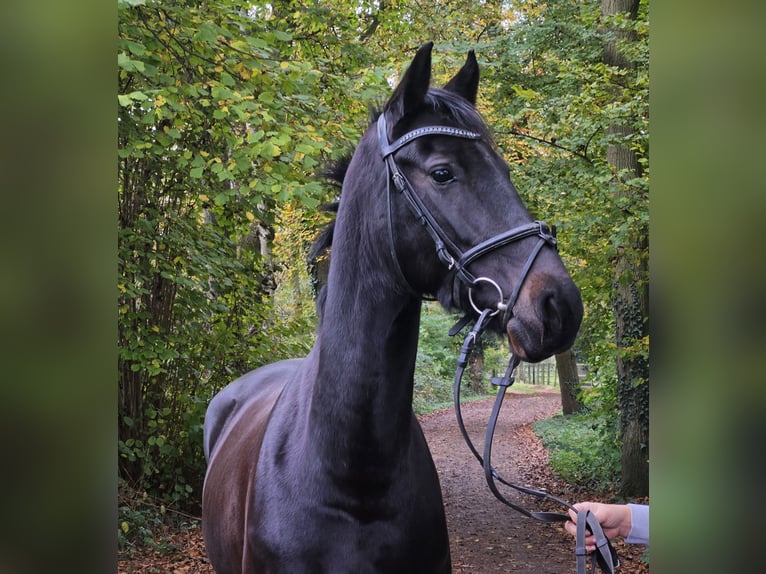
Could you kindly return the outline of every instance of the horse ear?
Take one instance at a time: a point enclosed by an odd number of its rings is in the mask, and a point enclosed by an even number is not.
[[[456,75],[444,86],[444,89],[458,94],[475,106],[479,81],[479,67],[473,50],[469,50],[467,57],[466,62]]]
[[[419,49],[412,62],[385,107],[386,112],[391,116],[389,118],[392,126],[406,114],[416,109],[423,100],[429,88],[431,72],[431,53],[433,46],[433,42],[429,42]]]

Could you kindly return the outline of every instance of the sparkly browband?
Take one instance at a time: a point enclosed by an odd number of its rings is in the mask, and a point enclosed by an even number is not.
[[[479,133],[449,126],[442,126],[438,125],[419,128],[412,130],[390,144],[381,146],[381,150],[384,158],[396,151],[411,141],[422,136],[433,135],[442,135],[476,140],[482,137]]]

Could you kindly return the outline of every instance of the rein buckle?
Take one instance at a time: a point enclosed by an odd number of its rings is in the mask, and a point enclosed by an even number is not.
[[[515,381],[515,377],[491,377],[491,385],[498,387],[510,387]]]

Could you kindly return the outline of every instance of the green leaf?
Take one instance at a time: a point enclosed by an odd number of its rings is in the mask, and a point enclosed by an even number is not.
[[[283,42],[287,42],[292,40],[293,36],[293,35],[287,32],[279,30],[275,30],[273,34],[276,39]]]
[[[270,141],[264,142],[264,144],[260,153],[261,156],[268,159],[279,156],[281,153],[281,149]]]
[[[129,72],[145,72],[145,67],[144,62],[136,60],[131,59],[125,52],[120,52],[117,59],[118,67],[125,70]]]
[[[190,165],[193,167],[203,167],[205,164],[205,160],[202,155],[198,154],[197,153],[192,160]]]
[[[201,42],[205,42],[211,44],[217,44],[217,28],[215,25],[208,23],[202,23],[193,38],[196,41]]]
[[[140,91],[133,91],[127,95],[129,98],[133,100],[144,101],[148,100],[148,96],[142,92]]]
[[[275,97],[274,93],[270,92],[263,92],[258,96],[258,100],[263,103],[270,104],[274,102]]]
[[[133,55],[140,56],[144,55],[146,53],[146,49],[144,45],[138,42],[130,40],[125,40],[121,39],[119,42],[119,45],[128,49]]]
[[[221,81],[225,86],[229,86],[230,87],[235,85],[236,83],[234,79],[230,74],[226,72],[222,72],[221,77]]]

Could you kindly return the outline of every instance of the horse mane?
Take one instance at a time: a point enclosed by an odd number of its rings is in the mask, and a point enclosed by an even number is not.
[[[336,220],[334,214],[332,219],[323,227],[312,243],[307,258],[307,262],[313,291],[315,296],[317,314],[321,320],[327,290],[326,284],[320,277],[320,259],[328,258],[334,234]],[[336,191],[336,198],[333,202],[319,206],[319,211],[330,212],[337,215],[340,194],[345,176],[353,154],[353,150],[335,161],[328,162],[317,177],[322,179],[328,187]]]
[[[332,189],[336,191],[336,200],[328,204],[321,205],[319,209],[337,214],[342,187],[352,158],[357,149],[353,148],[344,153],[339,159],[327,162],[322,168],[317,177],[322,180]],[[313,242],[308,255],[309,266],[313,269],[319,257],[329,250],[331,246],[335,227],[335,217],[323,227],[323,228]],[[369,111],[369,126],[376,121],[382,110],[382,106],[370,106]]]
[[[318,210],[337,214],[341,189],[353,154],[349,152],[338,160],[328,163],[321,172],[320,176],[330,188],[336,191],[336,200],[330,203],[321,205]],[[335,216],[323,228],[313,242],[308,255],[308,259],[309,265],[314,265],[320,256],[331,247],[334,232],[335,222]]]

